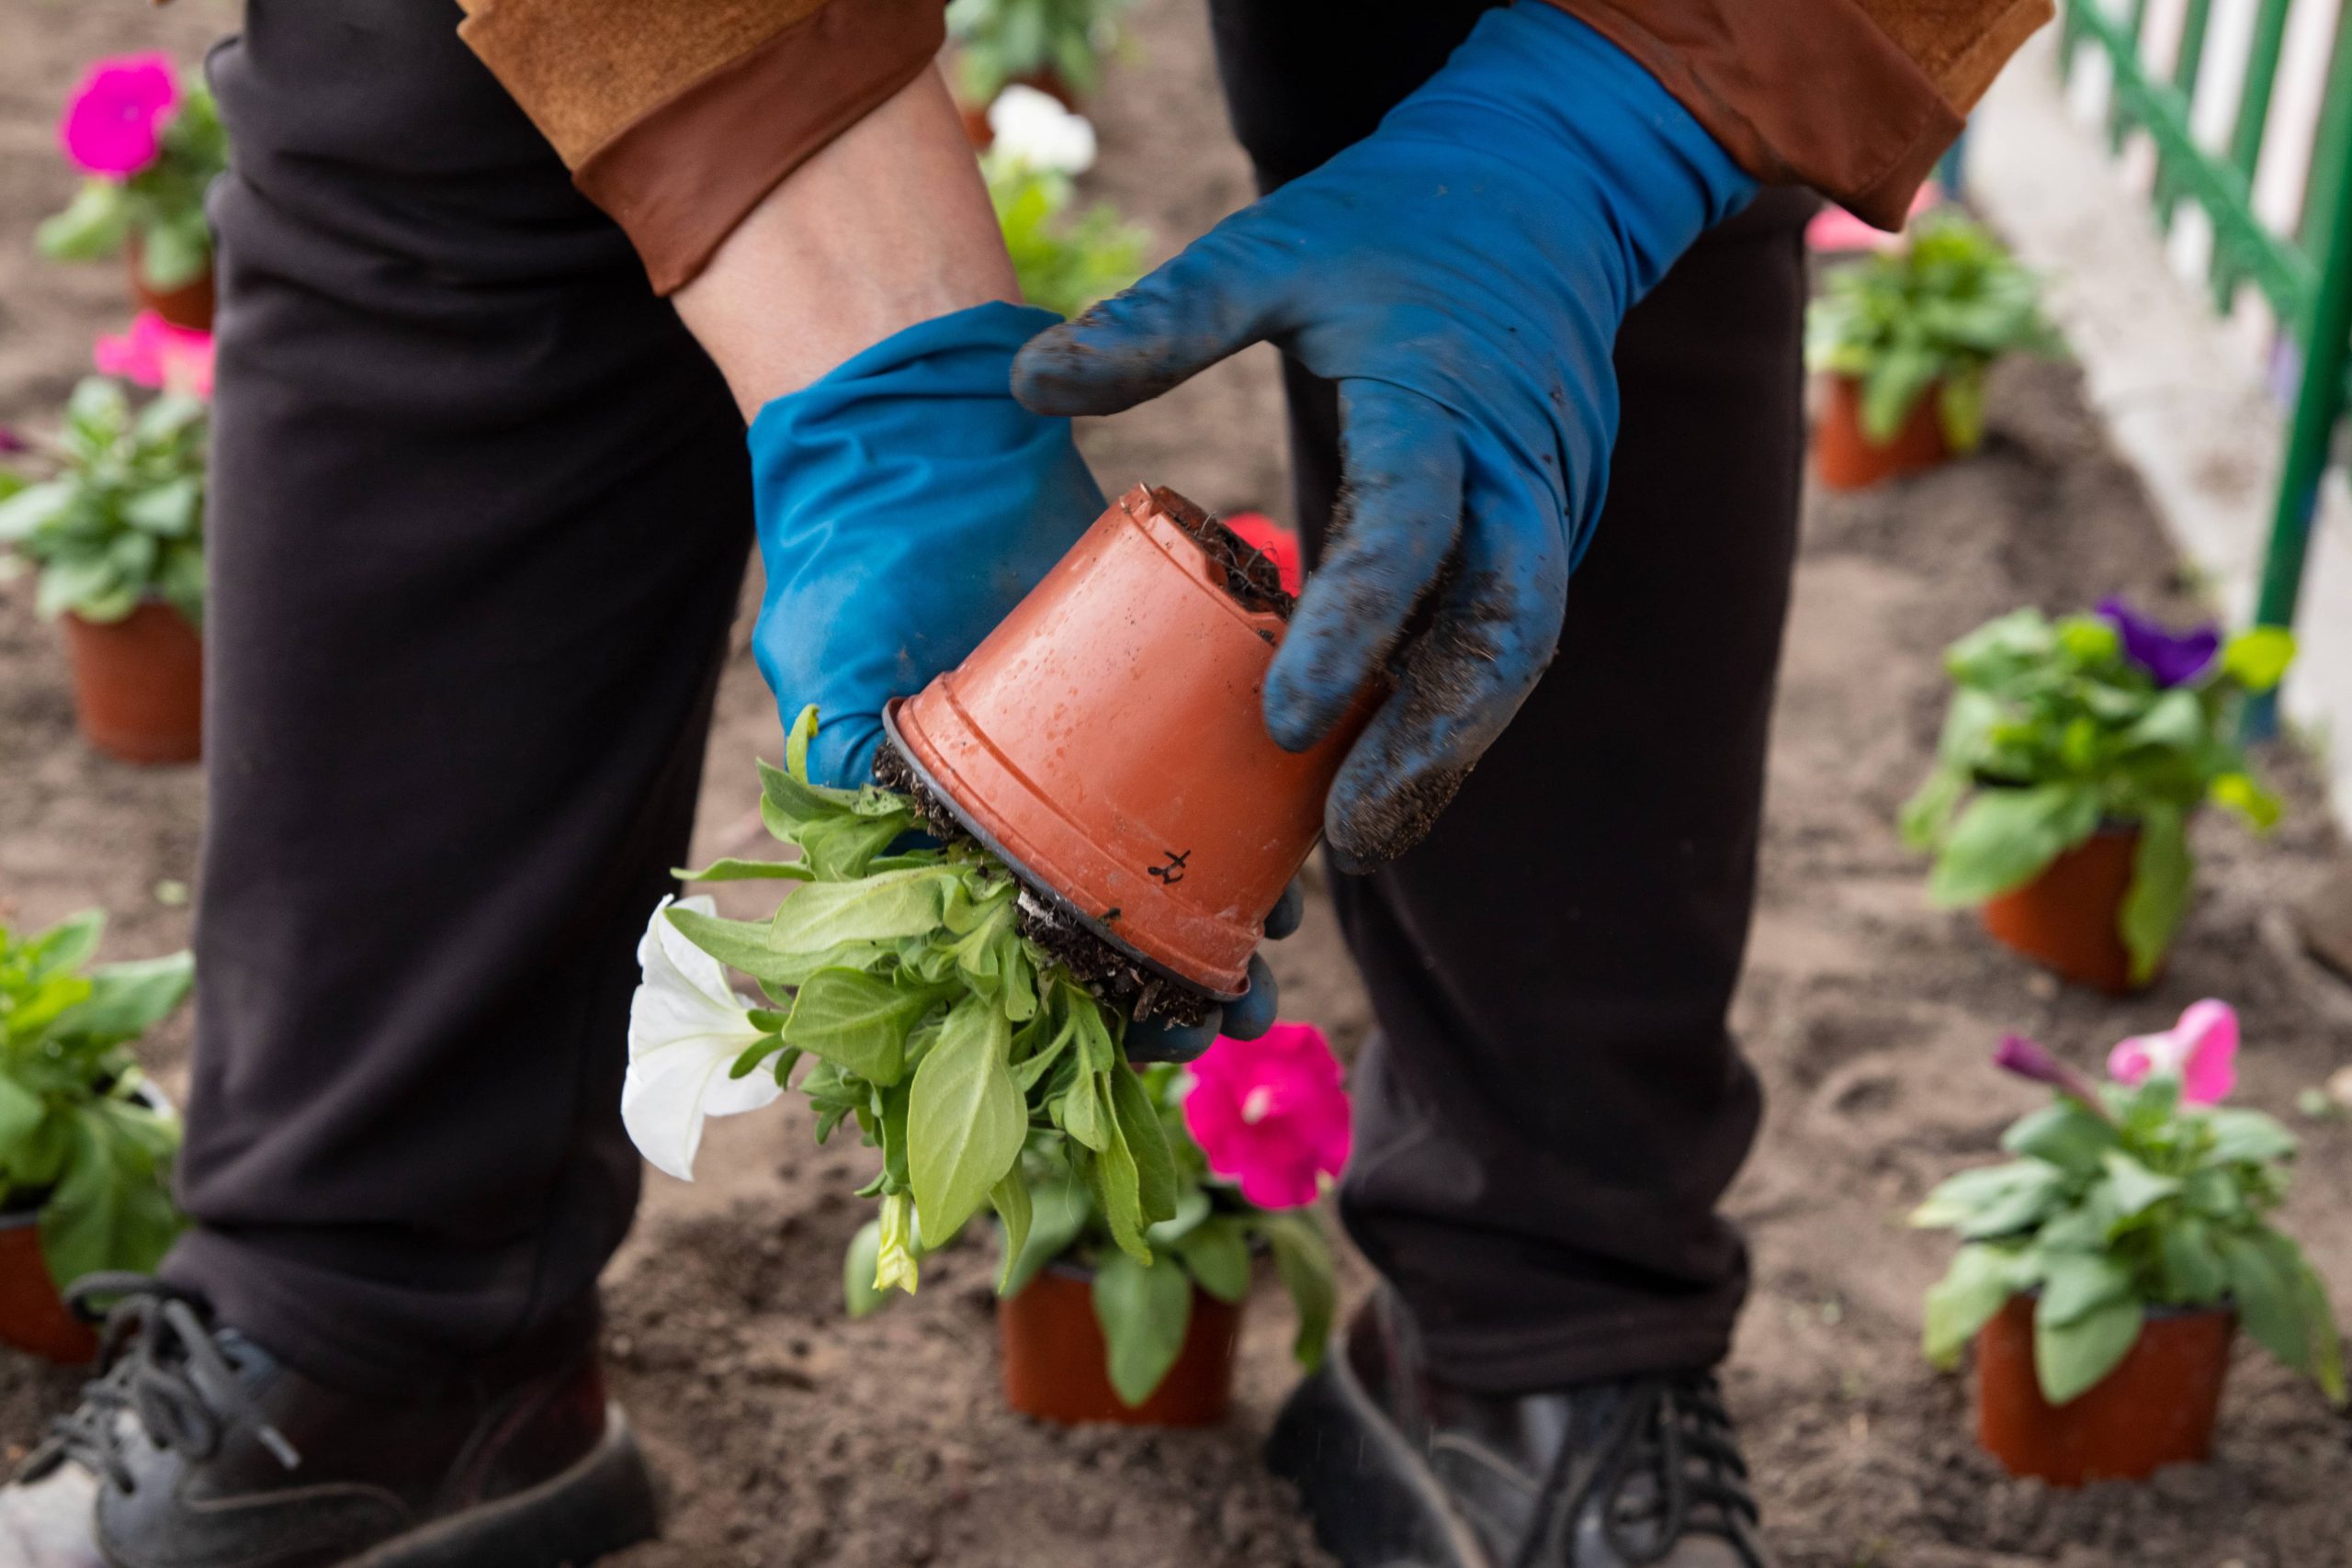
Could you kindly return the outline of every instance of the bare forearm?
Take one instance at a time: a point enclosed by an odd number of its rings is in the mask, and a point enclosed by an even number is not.
[[[786,177],[732,232],[700,276],[673,297],[682,318],[719,366],[748,419],[763,402],[806,385],[856,353],[905,327],[972,305],[1019,297],[989,200],[949,96],[935,70],[928,70]]]

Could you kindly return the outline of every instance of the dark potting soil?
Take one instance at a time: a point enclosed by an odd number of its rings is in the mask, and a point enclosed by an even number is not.
[[[1247,609],[1272,612],[1286,622],[1295,611],[1296,598],[1283,589],[1277,563],[1230,530],[1224,523],[1168,487],[1155,485],[1150,493],[1163,511],[1195,540],[1223,574],[1227,593]]]
[[[1157,972],[1089,929],[1070,913],[1062,896],[1010,864],[1007,868],[1023,887],[1016,909],[1021,933],[1057,960],[1106,1005],[1136,1021],[1156,1018],[1185,1026],[1202,1021],[1217,1002],[1202,991]],[[911,798],[931,832],[944,840],[976,842],[971,834],[891,741],[885,739],[873,768],[877,784]]]

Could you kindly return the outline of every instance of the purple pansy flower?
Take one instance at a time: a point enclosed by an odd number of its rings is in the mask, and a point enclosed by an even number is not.
[[[2160,622],[2134,612],[2119,597],[2110,596],[2100,603],[2097,613],[2118,630],[2127,657],[2149,672],[2159,689],[2169,689],[2191,682],[2210,667],[2217,656],[2222,643],[2219,626],[2210,623],[2176,635]]]

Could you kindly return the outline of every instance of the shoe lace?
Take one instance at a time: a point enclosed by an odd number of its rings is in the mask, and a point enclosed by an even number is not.
[[[298,1451],[262,1415],[204,1318],[208,1309],[200,1297],[141,1275],[101,1272],[83,1278],[68,1292],[68,1303],[83,1317],[96,1318],[97,1303],[107,1302],[98,1355],[103,1375],[85,1385],[78,1406],[51,1422],[41,1469],[71,1458],[127,1493],[136,1490],[136,1479],[123,1455],[125,1413],[131,1415],[153,1445],[199,1459],[213,1455],[229,1430],[244,1426],[290,1472],[301,1463]]]
[[[1597,1503],[1604,1542],[1626,1565],[1659,1563],[1691,1533],[1715,1534],[1734,1545],[1751,1568],[1765,1568],[1749,1551],[1748,1532],[1761,1517],[1749,1487],[1747,1468],[1713,1373],[1690,1372],[1640,1379],[1629,1385],[1600,1449],[1602,1457],[1565,1507],[1558,1507],[1579,1445],[1565,1441],[1547,1475],[1536,1517],[1540,1522],[1522,1543],[1512,1568],[1537,1568],[1550,1549],[1564,1562],[1578,1519]]]

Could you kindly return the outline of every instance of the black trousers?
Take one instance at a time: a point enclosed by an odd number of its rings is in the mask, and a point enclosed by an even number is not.
[[[713,685],[749,537],[741,424],[709,364],[521,115],[457,40],[452,0],[251,0],[245,34],[213,61],[235,162],[215,201],[222,265],[208,758],[210,810],[196,939],[204,980],[181,1197],[197,1223],[164,1267],[254,1337],[331,1382],[390,1392],[535,1330],[583,1299],[631,1218],[639,1168],[616,1116],[635,938],[687,842]],[[1360,1149],[1343,1204],[1352,1233],[1423,1318],[1442,1373],[1487,1387],[1532,1387],[1715,1358],[1745,1288],[1744,1251],[1713,1208],[1753,1136],[1757,1092],[1723,1025],[1747,924],[1765,729],[1792,547],[1799,454],[1800,202],[1773,199],[1706,239],[1626,326],[1617,488],[1574,595],[1561,659],[1425,848],[1338,895],[1381,1025],[1359,1077]],[[1357,0],[1220,0],[1214,10],[1236,126],[1268,183],[1292,176],[1364,132],[1461,38],[1478,5]],[[1293,378],[1300,514],[1316,536],[1336,490],[1336,412],[1328,389]]]

